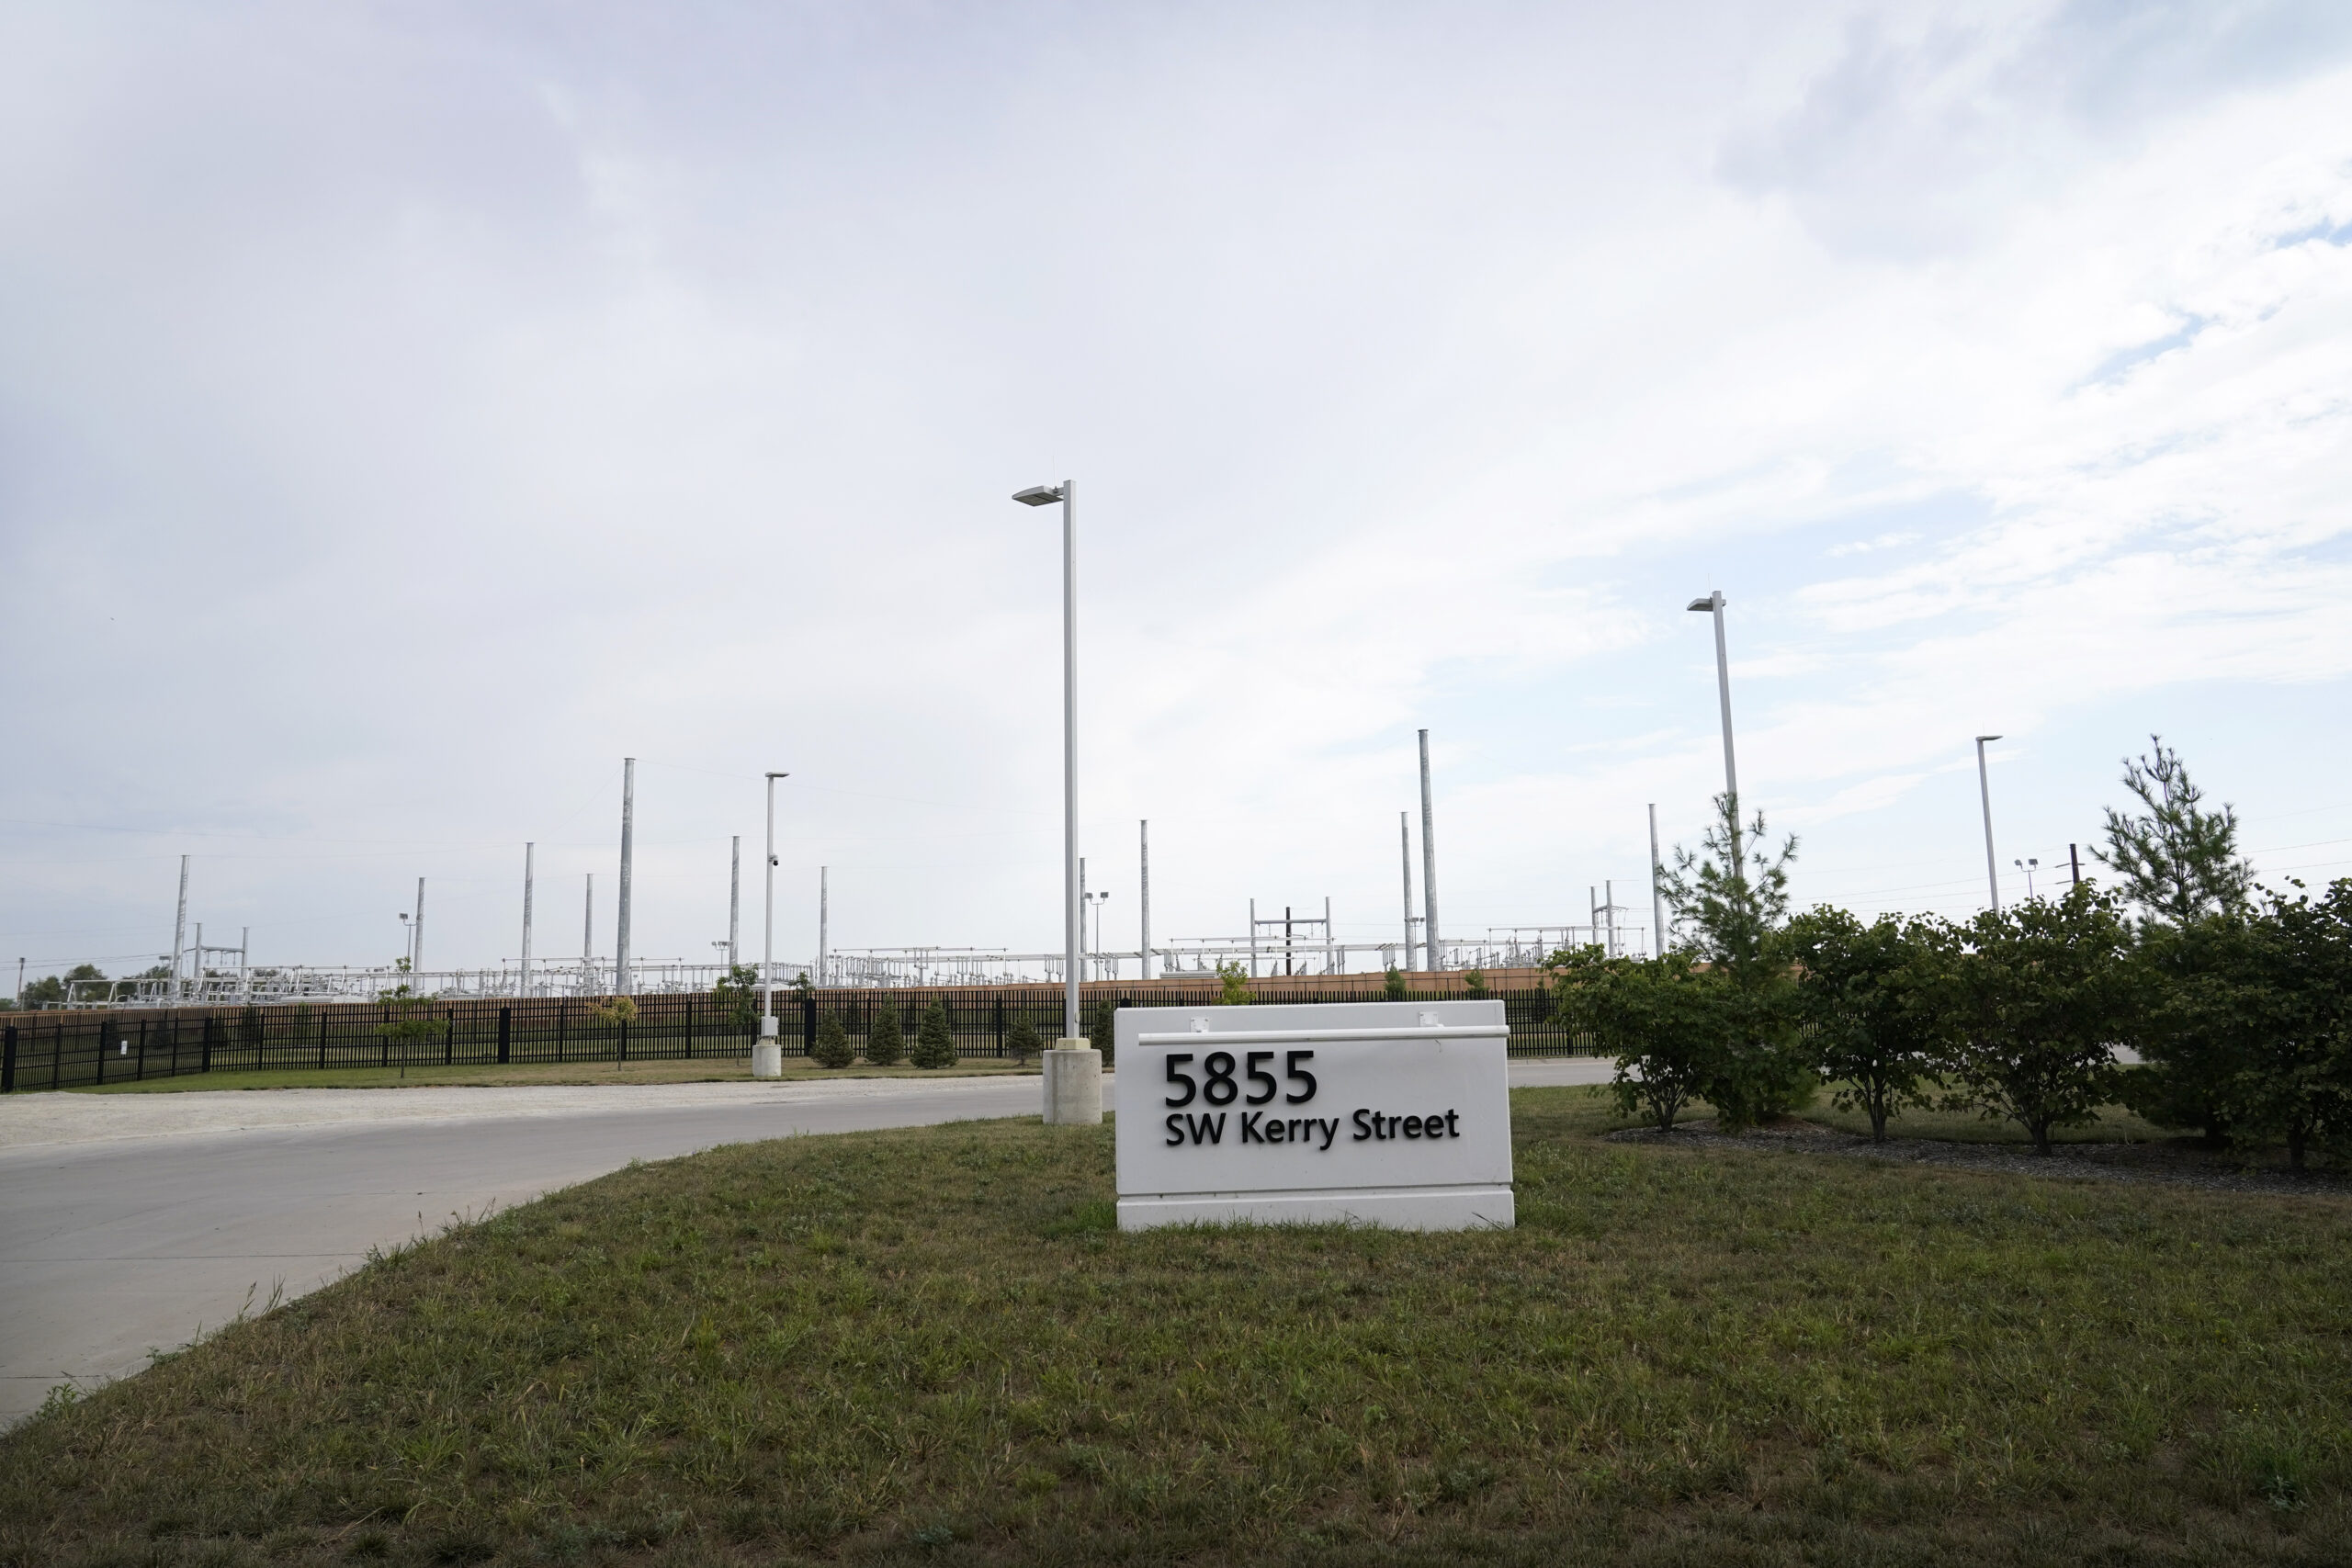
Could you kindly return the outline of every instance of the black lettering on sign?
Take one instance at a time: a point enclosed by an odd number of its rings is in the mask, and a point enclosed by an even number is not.
[[[1243,1102],[1250,1105],[1263,1105],[1271,1101],[1278,1091],[1278,1086],[1272,1074],[1265,1071],[1262,1065],[1272,1062],[1274,1053],[1270,1051],[1253,1051],[1246,1054],[1246,1076],[1251,1083],[1263,1085],[1263,1092],[1250,1094]]]
[[[1374,1135],[1369,1122],[1372,1112],[1365,1109],[1358,1109],[1352,1112],[1352,1120],[1355,1129],[1351,1141],[1367,1141]]]
[[[1226,1122],[1226,1113],[1218,1112],[1214,1114],[1195,1113],[1185,1118],[1191,1126],[1192,1141],[1196,1145],[1204,1142],[1211,1145],[1219,1145]]]
[[[1317,1089],[1317,1079],[1313,1074],[1303,1069],[1301,1064],[1313,1059],[1313,1050],[1294,1050],[1286,1053],[1284,1059],[1284,1077],[1292,1081],[1304,1083],[1304,1091],[1285,1095],[1285,1102],[1291,1104],[1302,1104],[1313,1100]]]
[[[1421,1118],[1417,1115],[1408,1115],[1404,1118],[1403,1134],[1407,1139],[1419,1139],[1421,1135]]]
[[[1182,1066],[1192,1062],[1194,1058],[1191,1053],[1174,1053],[1166,1057],[1165,1077],[1169,1083],[1182,1086],[1182,1098],[1170,1095],[1164,1102],[1170,1107],[1180,1107],[1191,1103],[1197,1092],[1197,1087],[1191,1076],[1179,1070]]]
[[[1204,1064],[1208,1076],[1202,1096],[1209,1105],[1221,1107],[1231,1104],[1239,1091],[1232,1075],[1236,1065],[1234,1056],[1228,1052],[1220,1051],[1210,1054]]]
[[[1266,1142],[1259,1124],[1263,1113],[1256,1111],[1241,1112],[1238,1122],[1239,1141],[1244,1144]]]

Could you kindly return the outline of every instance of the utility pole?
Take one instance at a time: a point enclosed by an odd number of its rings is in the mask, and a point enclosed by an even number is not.
[[[1425,728],[1419,731],[1422,829],[1424,919],[1423,940],[1429,970],[1437,972],[1443,964],[1438,914],[1433,840],[1433,817],[1429,753],[1429,731]]]
[[[624,996],[633,994],[633,976],[631,973],[631,913],[633,872],[634,758],[625,758],[618,900],[616,922],[616,993]]]
[[[1604,896],[1603,912],[1606,919],[1607,937],[1606,949],[1607,955],[1613,959],[1617,953],[1617,940],[1614,920],[1615,907],[1613,903],[1613,882],[1606,878],[1603,885]]]
[[[819,985],[831,985],[829,960],[829,867],[820,866],[820,942],[818,953]]]
[[[594,873],[586,874],[585,895],[583,908],[582,983],[587,988],[584,994],[594,995],[598,993],[596,983],[599,977],[594,974],[593,946]]]
[[[1325,902],[1326,909],[1324,919],[1326,975],[1335,973],[1330,897],[1327,895]]]
[[[1258,952],[1258,938],[1259,923],[1255,912],[1255,901],[1253,897],[1249,905],[1250,923],[1250,978],[1258,977],[1259,956]]]
[[[1650,859],[1650,879],[1653,897],[1653,914],[1652,957],[1662,957],[1666,950],[1667,937],[1661,886],[1662,869],[1659,852],[1655,803],[1648,805]]]
[[[1284,948],[1284,974],[1286,977],[1293,974],[1292,946],[1293,942],[1293,927],[1292,908],[1285,905],[1283,920],[1285,940]]]
[[[197,989],[196,993],[200,1000],[204,976],[203,965],[203,927],[200,921],[195,924],[195,943],[193,973]]]
[[[1403,898],[1403,971],[1408,973],[1415,971],[1415,949],[1409,812],[1399,811],[1401,864]]]
[[[2073,886],[2080,886],[2081,879],[2077,844],[2069,842],[2069,854]]]
[[[740,909],[740,878],[741,838],[737,835],[730,838],[730,883],[729,936],[727,948],[729,974],[739,964]]]
[[[1151,967],[1149,899],[1148,818],[1139,821],[1140,978],[1147,981],[1152,978]]]
[[[1727,648],[1724,612],[1728,600],[1718,589],[1704,599],[1692,601],[1686,608],[1690,612],[1711,613],[1715,642],[1725,776],[1725,789],[1731,845],[1732,871],[1736,880],[1744,881],[1746,866],[1740,844],[1740,825],[1728,676]]]
[[[2000,910],[1996,862],[1989,801],[1989,782],[1984,749],[1985,743],[2003,738],[1996,734],[1976,736],[1975,742],[1980,775],[1980,786],[1988,874],[1988,886],[1991,911],[1997,915]]]
[[[175,997],[179,993],[186,929],[190,857],[184,854],[181,860],[172,962],[172,982]],[[19,997],[23,990],[20,983]]]
[[[419,975],[422,971],[422,955],[425,879],[421,876],[418,881],[415,914],[412,930],[412,947],[411,968],[412,975]],[[201,942],[199,927],[199,961]]]
[[[777,863],[775,840],[775,792],[776,781],[789,774],[773,771],[765,773],[766,817],[762,980],[763,1008],[759,1040],[753,1055],[753,1077],[761,1078],[779,1078],[782,1075],[782,1055],[778,1023],[774,1008],[773,931],[775,874]]]
[[[518,996],[525,998],[530,997],[530,970],[532,962],[535,866],[535,843],[526,841],[520,970],[518,979]]]

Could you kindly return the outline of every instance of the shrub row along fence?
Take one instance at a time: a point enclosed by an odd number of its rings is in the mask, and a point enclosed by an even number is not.
[[[220,1010],[85,1010],[16,1015],[0,1045],[0,1092],[82,1087],[229,1071],[291,1072],[360,1067],[432,1067],[748,1057],[756,1034],[757,1010],[708,994],[672,993],[625,998],[537,998],[444,1003],[428,998],[368,1004],[254,1006]],[[895,989],[802,995],[780,991],[776,1000],[786,1055],[808,1055],[823,1014],[838,1015],[859,1050],[885,1008],[896,1010],[902,1033],[910,1041],[933,1001],[944,1004],[960,1058],[1004,1058],[1008,1030],[1023,1021],[1048,1042],[1061,1032],[1062,1005],[1057,993],[1028,986],[1001,991]],[[1488,994],[1507,1006],[1513,1056],[1591,1054],[1592,1038],[1571,1034],[1547,991],[1533,988]],[[1113,1007],[1200,1007],[1216,1001],[1214,986],[1192,995],[1157,986],[1148,994],[1123,995],[1114,986],[1087,987],[1088,1025],[1098,1032]],[[1376,985],[1357,995],[1261,985],[1252,998],[1261,1003],[1316,1003],[1385,999]]]

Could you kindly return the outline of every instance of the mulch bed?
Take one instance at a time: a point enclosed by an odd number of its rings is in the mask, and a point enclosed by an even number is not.
[[[1734,1136],[1720,1133],[1712,1118],[1682,1122],[1667,1134],[1646,1126],[1607,1134],[1609,1141],[1670,1145],[1770,1149],[2038,1176],[2171,1184],[2225,1190],[2296,1195],[2352,1196],[2352,1173],[2326,1168],[2295,1172],[2273,1162],[2277,1156],[2228,1149],[2210,1149],[2192,1138],[2139,1143],[2060,1143],[2048,1156],[2035,1154],[2030,1145],[1901,1137],[1891,1133],[1888,1143],[1876,1145],[1867,1137],[1795,1117]]]

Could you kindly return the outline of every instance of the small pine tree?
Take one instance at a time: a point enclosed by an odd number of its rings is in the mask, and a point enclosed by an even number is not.
[[[2093,856],[2118,872],[2125,897],[2140,908],[2146,921],[2178,929],[2206,915],[2243,911],[2254,889],[2254,867],[2238,852],[2238,824],[2233,807],[2225,803],[2218,813],[2202,810],[2203,791],[2192,782],[2177,753],[2152,734],[2153,757],[2125,761],[2124,784],[2147,810],[2131,817],[2109,807],[2106,812],[2107,848],[2092,850]]]
[[[1487,978],[1481,969],[1475,967],[1464,972],[1464,982],[1467,994],[1473,998],[1484,998],[1488,995]]]
[[[1114,1010],[1110,1002],[1095,1002],[1088,1008],[1084,1026],[1087,1038],[1100,1055],[1102,1070],[1114,1071]]]
[[[869,1063],[877,1067],[897,1065],[904,1055],[905,1047],[898,1004],[893,1000],[886,1000],[877,1007],[867,1030],[865,1055]]]
[[[1034,1024],[1024,1017],[1016,1019],[1006,1032],[1005,1048],[1017,1064],[1025,1066],[1029,1058],[1043,1048],[1042,1038]]]
[[[819,1066],[831,1069],[845,1068],[852,1065],[855,1055],[846,1029],[838,1013],[828,1011],[821,1018],[811,1055]]]
[[[911,1065],[927,1069],[950,1067],[956,1065],[958,1055],[951,1023],[944,1001],[935,998],[923,1011],[915,1046],[910,1056]]]

